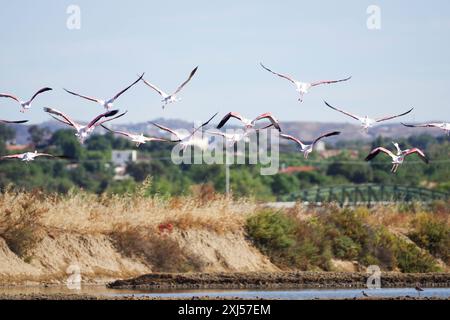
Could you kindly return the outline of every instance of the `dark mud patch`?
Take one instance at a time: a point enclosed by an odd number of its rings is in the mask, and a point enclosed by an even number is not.
[[[370,275],[366,273],[309,272],[250,272],[248,273],[185,273],[181,274],[173,273],[155,273],[143,275],[135,278],[115,281],[108,284],[107,287],[114,289],[243,289],[314,288],[361,288],[366,287],[367,280]],[[450,287],[450,273],[411,273],[409,274],[388,272],[381,275],[381,287],[386,287],[391,288],[414,287],[418,284],[424,287]]]

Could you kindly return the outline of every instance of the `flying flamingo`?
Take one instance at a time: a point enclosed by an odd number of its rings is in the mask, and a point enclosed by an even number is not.
[[[251,131],[252,130],[244,130],[243,132],[225,133],[226,132],[216,131],[207,131],[208,134],[220,136],[224,138],[227,142],[227,146],[231,146],[238,142],[242,140],[248,141],[248,136],[250,135]],[[253,129],[257,132],[261,130],[266,129],[273,126],[273,124],[270,124],[262,128]]]
[[[146,142],[157,141],[162,141],[166,142],[170,140],[161,138],[144,136],[144,134],[143,133],[139,134],[134,134],[123,131],[118,131],[112,130],[103,125],[101,125],[103,128],[113,133],[117,134],[122,135],[130,139],[131,141],[136,143],[136,147],[138,147],[142,144],[145,144]]]
[[[154,90],[159,94],[160,94],[163,99],[161,100],[163,103],[162,108],[164,109],[166,105],[172,103],[176,102],[181,101],[181,98],[178,98],[177,95],[183,88],[191,79],[194,75],[198,69],[197,65],[191,72],[187,80],[182,83],[172,94],[168,94],[154,85],[144,79],[141,80],[148,86]]]
[[[332,106],[328,103],[325,100],[324,103],[330,108],[342,113],[355,119],[361,122],[362,129],[368,132],[368,129],[372,127],[377,123],[389,120],[403,116],[410,113],[414,108],[412,108],[409,110],[403,113],[398,115],[388,116],[381,118],[376,119],[372,119],[367,116],[363,117],[358,116]]]
[[[290,135],[284,134],[280,134],[281,137],[295,142],[300,146],[300,150],[298,150],[304,154],[304,158],[307,159],[309,155],[313,150],[316,143],[323,138],[338,135],[342,132],[336,131],[335,131],[333,132],[326,133],[317,138],[310,144],[304,144],[303,142],[296,138]]]
[[[406,126],[407,127],[433,127],[438,128],[444,130],[444,133],[445,131],[447,135],[450,135],[450,123],[443,122],[441,123],[433,123],[421,124],[417,124],[415,125],[402,123],[402,125]]]
[[[156,123],[151,123],[160,129],[168,132],[172,134],[176,137],[176,140],[172,140],[171,142],[178,142],[182,148],[183,151],[185,151],[187,147],[196,146],[203,150],[205,150],[208,146],[208,139],[202,138],[204,137],[199,137],[195,136],[195,133],[202,128],[209,124],[209,123],[217,114],[217,113],[210,118],[210,119],[193,130],[190,134],[183,134],[176,131],[167,127],[160,125]]]
[[[224,116],[216,128],[219,129],[221,128],[232,118],[238,119],[240,121],[244,124],[244,128],[246,131],[252,129],[254,129],[255,126],[257,121],[264,119],[268,119],[271,123],[277,130],[281,132],[281,129],[278,120],[270,113],[264,113],[252,120],[244,118],[242,115],[236,112],[230,112]]]
[[[0,97],[13,99],[14,100],[20,104],[21,108],[20,112],[24,113],[27,110],[31,108],[31,104],[34,99],[40,94],[52,90],[52,88],[46,87],[39,89],[31,98],[30,100],[26,101],[24,101],[20,99],[16,96],[10,94],[4,93],[0,93]]]
[[[0,158],[1,160],[8,159],[20,159],[21,161],[28,162],[35,160],[36,157],[44,156],[45,157],[54,157],[53,155],[45,153],[39,153],[36,151],[32,152],[28,152],[20,154],[15,154],[3,156]]]
[[[81,125],[70,118],[66,115],[60,111],[52,108],[44,108],[44,111],[48,113],[56,120],[65,124],[73,127],[77,131],[75,135],[76,135],[82,145],[88,137],[94,130],[98,126],[104,123],[121,117],[127,113],[127,111],[116,116],[115,116],[118,112],[118,110],[114,110],[108,111],[97,116],[90,122],[86,125]],[[100,121],[102,118],[106,118],[104,120]],[[55,115],[59,117],[55,117]]]
[[[137,83],[143,78],[144,72],[143,74],[139,76],[139,78],[127,87],[126,88],[122,90],[113,97],[107,100],[98,99],[96,98],[83,95],[64,89],[64,90],[70,94],[89,100],[97,103],[104,107],[107,111],[111,109],[112,108],[115,101],[117,99],[124,93]]]
[[[296,90],[300,95],[300,96],[297,101],[303,102],[303,96],[307,93],[308,93],[311,88],[316,86],[326,84],[331,84],[346,81],[352,78],[351,77],[351,76],[343,79],[335,80],[325,80],[313,82],[302,82],[298,81],[291,77],[287,75],[281,74],[273,71],[265,66],[261,63],[259,64],[266,70],[276,75],[289,81],[295,85],[296,89]]]
[[[417,153],[424,162],[428,164],[429,161],[424,152],[417,148],[402,150],[397,142],[393,142],[394,146],[396,147],[397,153],[395,154],[386,148],[380,147],[373,149],[366,158],[365,160],[368,161],[372,160],[374,158],[381,152],[385,153],[391,157],[393,166],[391,170],[392,173],[395,173],[400,165],[403,164],[406,157],[412,154]]]

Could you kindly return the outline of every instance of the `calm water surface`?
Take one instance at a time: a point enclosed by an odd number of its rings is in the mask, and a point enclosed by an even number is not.
[[[323,299],[349,298],[362,297],[362,289],[306,289],[272,290],[155,290],[149,290],[109,289],[103,286],[85,286],[80,290],[71,290],[65,287],[26,287],[0,288],[0,293],[15,294],[86,294],[116,296],[140,296],[168,298],[184,298],[189,299],[194,296],[199,297],[203,296],[216,297],[237,297],[245,299],[261,298],[268,299],[305,300],[318,298]],[[370,296],[379,297],[419,296],[414,288],[382,288],[380,289],[367,289],[363,290]],[[429,297],[450,298],[450,288],[423,288],[426,290],[420,293],[420,297]]]

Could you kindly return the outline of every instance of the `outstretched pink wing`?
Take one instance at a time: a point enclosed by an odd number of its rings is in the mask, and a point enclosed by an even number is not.
[[[68,93],[82,98],[98,103],[101,101],[99,99],[83,95],[79,94],[69,90],[65,89],[64,90]]]
[[[274,74],[291,82],[294,84],[296,83],[296,80],[291,77],[287,75],[281,74],[273,71],[265,66],[261,63],[259,64],[266,70],[272,73],[273,74]]]
[[[51,89],[53,88],[45,87],[40,89],[31,97],[31,98],[29,102],[32,102],[36,97],[37,96],[42,93],[49,91],[53,90]]]
[[[414,148],[410,149],[405,152],[405,156],[411,155],[412,154],[417,153],[421,159],[422,160],[426,163],[428,164],[429,163],[429,159],[428,159],[423,151],[417,148]]]
[[[332,136],[338,135],[342,132],[336,131],[332,132],[326,133],[320,136],[313,141],[312,145],[314,145],[320,140],[324,138]]]
[[[62,120],[52,116],[55,119],[61,122],[71,126],[77,129],[80,127],[79,124],[74,121],[62,112],[56,109],[45,107],[44,106],[44,111],[51,114],[62,117],[64,120],[64,121]]]
[[[173,94],[174,95],[181,91],[182,88],[189,82],[196,72],[198,68],[198,66],[194,68],[191,72],[187,80],[180,85]]]
[[[122,90],[113,97],[113,100],[115,100],[121,95],[124,93],[133,86],[137,83],[143,78],[144,74],[143,72],[142,75],[140,75],[138,79],[131,84],[129,86]]]
[[[410,113],[415,108],[411,108],[411,109],[403,113],[398,115],[388,116],[381,118],[376,120],[376,122],[380,122],[396,118],[403,116]]]
[[[311,86],[315,86],[325,84],[331,84],[340,82],[347,81],[351,79],[351,76],[346,78],[337,80],[324,80],[311,83]]]
[[[253,124],[260,120],[264,119],[268,119],[275,128],[279,131],[281,131],[281,128],[277,119],[270,113],[264,113],[259,116],[252,121]]]
[[[20,103],[20,102],[19,98],[13,95],[4,93],[0,93],[0,97],[5,98],[9,98],[14,100]]]
[[[331,106],[327,101],[324,101],[324,102],[328,107],[344,114],[353,118],[360,121],[361,117],[358,116],[350,113],[346,111],[340,109],[336,107]]]
[[[297,138],[293,137],[292,135],[284,134],[280,134],[280,138],[281,137],[285,139],[291,140],[295,142],[301,146],[303,148],[305,145],[302,141]]]
[[[14,154],[10,155],[2,156],[0,159],[11,159],[16,158],[20,159],[22,158],[24,154]]]
[[[243,118],[239,113],[235,112],[230,112],[224,116],[217,126],[217,129],[219,129],[223,127],[228,121],[231,118],[235,118],[241,121],[243,120]]]
[[[376,157],[380,152],[386,153],[387,154],[392,158],[396,157],[395,156],[391,151],[387,149],[382,147],[378,147],[378,148],[373,149],[365,159],[365,161],[369,161]]]

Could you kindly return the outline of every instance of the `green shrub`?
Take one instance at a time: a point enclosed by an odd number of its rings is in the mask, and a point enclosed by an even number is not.
[[[336,211],[331,211],[324,216],[324,222],[329,228],[329,235],[331,236],[333,232],[338,234],[342,234],[349,238],[354,242],[363,245],[369,237],[369,232],[368,228],[364,223],[364,218],[366,214],[366,211],[358,209],[356,210],[346,209]]]
[[[270,258],[273,263],[282,268],[293,268],[302,270],[323,269],[329,269],[331,255],[328,242],[324,240],[323,232],[320,226],[305,222],[286,214],[266,210],[258,213],[248,218],[246,226],[247,235],[254,245]]]
[[[358,261],[363,265],[377,265],[386,270],[399,270],[403,272],[433,272],[439,270],[436,261],[430,254],[404,239],[398,237],[383,226],[375,226],[367,224],[365,219],[369,213],[366,209],[347,209],[327,208],[326,213],[317,215],[308,220],[302,220],[286,213],[267,211],[261,211],[247,220],[247,233],[252,242],[278,266],[304,270],[330,270],[330,262],[332,258]],[[417,221],[417,237],[430,252],[436,252],[440,255],[448,254],[448,229],[444,223],[438,223],[434,220],[422,219]]]
[[[401,272],[411,273],[415,273],[436,272],[440,270],[432,256],[431,256],[425,252],[421,252],[414,244],[410,243],[401,240],[397,240],[395,252],[396,258],[398,262],[398,267]]]
[[[445,263],[450,264],[450,228],[445,222],[429,214],[419,214],[412,222],[414,230],[407,236],[420,247],[427,250],[434,256],[442,259]]]
[[[325,270],[331,270],[331,265],[330,261],[332,257],[331,245],[325,235],[325,230],[324,225],[315,221],[303,221],[296,218],[295,231],[296,244],[291,253],[294,256],[297,268],[304,270],[314,270],[319,268]]]
[[[267,210],[253,216],[248,219],[247,224],[247,232],[251,239],[256,241],[263,250],[276,251],[290,248],[294,244],[295,240],[294,230],[295,226],[295,221],[291,218],[283,214]]]
[[[365,260],[369,262],[367,265],[374,264],[379,265],[381,268],[389,270],[395,269],[397,265],[397,262],[395,250],[396,236],[391,233],[385,228],[382,226],[373,231],[371,240],[368,243],[366,247],[366,256]],[[371,258],[373,261],[371,262]]]
[[[361,251],[361,245],[354,242],[350,237],[344,235],[340,235],[342,236],[335,238],[333,248],[334,248],[334,252],[337,258],[350,260],[357,259]]]

